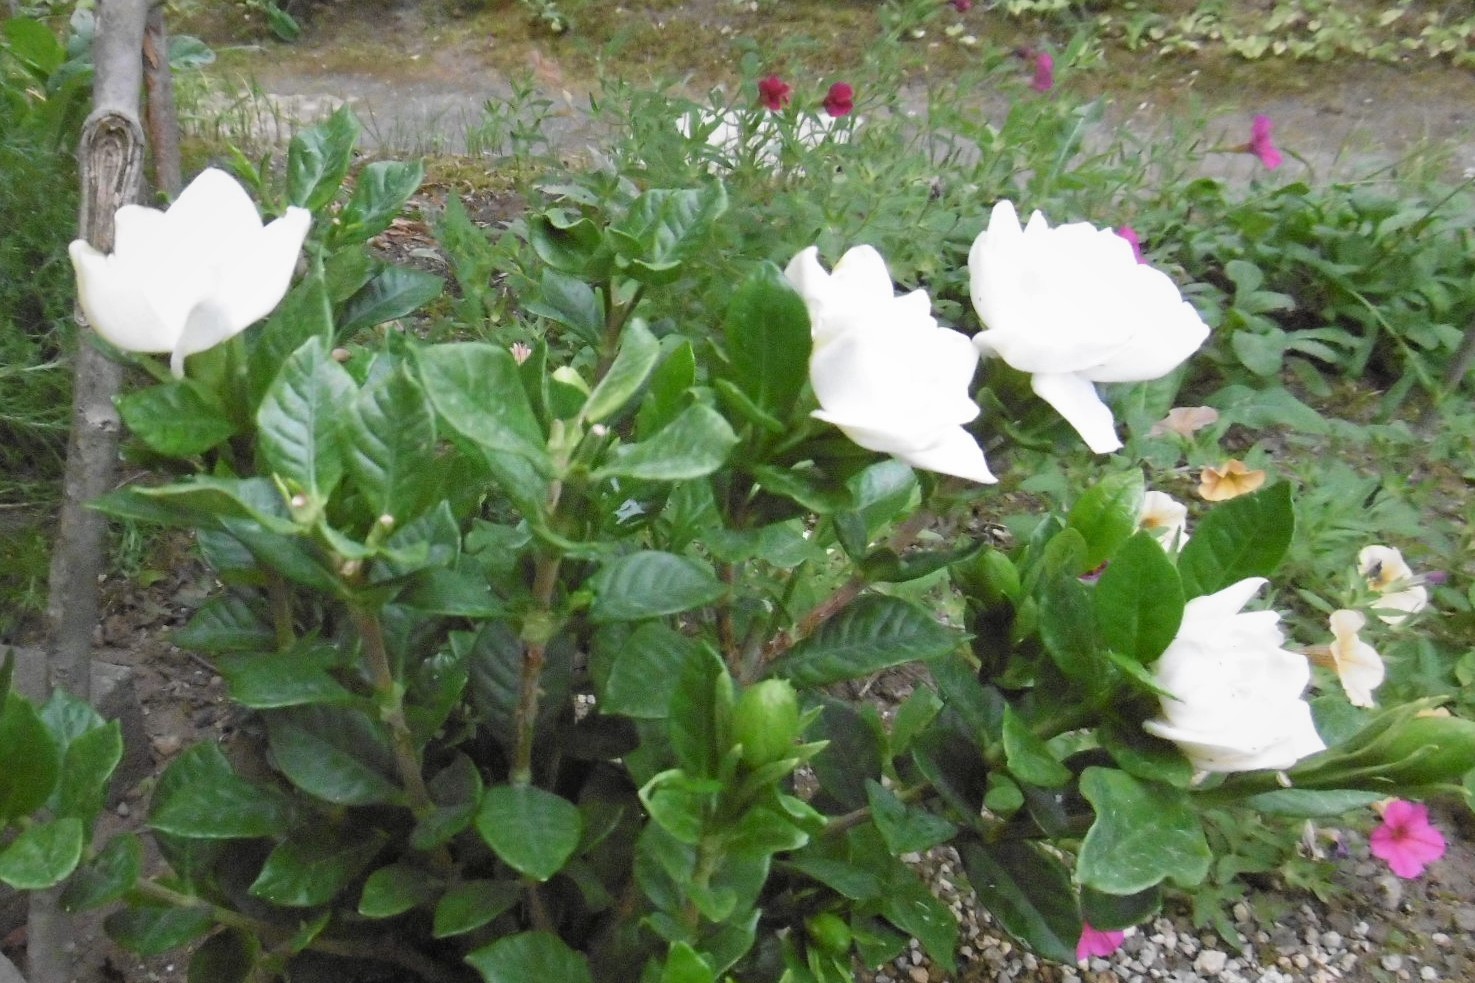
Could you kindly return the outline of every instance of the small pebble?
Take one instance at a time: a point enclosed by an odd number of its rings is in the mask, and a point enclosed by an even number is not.
[[[1395,953],[1391,953],[1383,956],[1380,961],[1381,966],[1386,970],[1390,972],[1397,972],[1403,967],[1403,957]]]
[[[1225,952],[1211,948],[1202,950],[1195,959],[1193,965],[1195,970],[1201,973],[1213,976],[1223,972],[1228,962],[1228,956]]]

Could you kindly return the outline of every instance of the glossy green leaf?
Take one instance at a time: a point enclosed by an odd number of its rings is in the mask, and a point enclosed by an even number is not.
[[[61,898],[62,907],[69,912],[89,910],[117,900],[131,889],[142,872],[143,848],[136,834],[126,833],[113,837],[92,862],[79,868],[68,882]]]
[[[578,846],[582,832],[582,817],[575,805],[562,797],[535,787],[506,785],[489,788],[484,795],[475,822],[476,827],[483,839],[510,867],[535,880],[545,881],[559,871]]]
[[[148,905],[136,905],[111,913],[105,921],[105,927],[110,937],[126,949],[143,956],[159,955],[182,946],[210,931],[216,925],[210,911],[200,908],[182,908]]]
[[[353,397],[357,387],[344,368],[331,358],[323,340],[313,337],[291,355],[264,396],[257,414],[258,446],[269,470],[314,501],[324,502],[343,475],[344,442],[341,432],[341,408]]]
[[[295,134],[289,144],[287,160],[287,195],[289,203],[316,211],[333,200],[349,169],[360,132],[359,122],[346,105],[336,110],[328,119]]]
[[[435,909],[432,932],[436,938],[445,938],[470,932],[482,927],[514,906],[522,898],[523,890],[520,884],[509,881],[469,880],[455,885],[444,892]]]
[[[37,890],[52,887],[73,873],[81,858],[84,838],[84,828],[81,819],[69,816],[48,822],[31,825],[0,851],[0,881],[18,890]]]
[[[649,622],[638,626],[615,654],[600,695],[600,705],[603,712],[647,719],[666,718],[682,666],[692,659],[699,645],[697,641],[659,622]]]
[[[596,423],[609,418],[618,412],[640,391],[656,366],[660,353],[659,341],[640,320],[632,320],[621,332],[618,352],[608,371],[599,381],[585,403],[582,415],[587,422]]]
[[[435,345],[416,349],[415,358],[423,388],[442,419],[457,432],[491,454],[510,453],[527,459],[545,473],[549,467],[544,439],[523,389],[516,361],[509,351],[489,344],[471,342]]]
[[[365,241],[386,230],[424,180],[424,163],[418,161],[376,161],[365,166],[357,175],[351,196],[330,233],[330,242],[339,245]]]
[[[921,808],[909,806],[892,791],[873,780],[866,780],[866,791],[873,821],[890,850],[897,855],[925,851],[950,839],[957,831],[957,827],[945,819]]]
[[[690,391],[696,382],[696,363],[694,350],[690,341],[683,339],[671,349],[650,377],[649,384],[640,404],[636,419],[636,432],[638,439],[645,440],[672,422],[687,405]]]
[[[1039,787],[1057,788],[1066,784],[1071,778],[1071,772],[1056,759],[1044,741],[1033,733],[1022,717],[1006,706],[1003,719],[1003,743],[1007,765],[1012,775],[1017,779]]]
[[[614,447],[603,466],[596,470],[593,477],[598,481],[613,478],[631,478],[647,481],[677,482],[703,477],[722,467],[739,438],[724,418],[709,407],[698,404],[686,408],[669,424],[646,440]]]
[[[1045,580],[1040,592],[1040,638],[1052,660],[1066,678],[1089,692],[1097,690],[1104,681],[1105,660],[1099,648],[1095,611],[1090,588],[1080,582],[1076,576],[1067,573]]]
[[[401,802],[404,794],[397,782],[393,753],[386,726],[354,709],[316,705],[277,711],[266,716],[269,743],[278,768],[294,785],[316,798],[342,805],[363,805]]]
[[[275,904],[291,907],[311,907],[328,903],[364,870],[384,845],[388,835],[381,831],[350,828],[343,830],[317,828],[307,831],[295,831],[273,849],[249,890],[252,895]]]
[[[784,420],[793,414],[800,393],[808,379],[808,365],[811,346],[809,316],[804,302],[789,284],[780,270],[770,262],[759,266],[738,289],[728,307],[723,326],[725,347],[736,384],[761,409]]]
[[[275,632],[263,613],[241,595],[233,593],[211,599],[192,615],[188,624],[174,633],[172,641],[182,649],[200,652],[255,652],[268,651],[274,647],[276,640]]]
[[[207,741],[189,748],[171,763],[161,778],[152,801],[149,824],[154,829],[184,837],[203,839],[222,839],[267,836],[284,833],[290,824],[292,808],[289,800],[277,790],[248,782],[235,774],[218,745]]]
[[[559,271],[559,264],[551,264],[557,268],[544,269],[538,284],[538,291],[527,301],[526,308],[528,312],[548,319],[568,329],[577,338],[590,346],[597,347],[602,343],[605,325],[599,297],[587,282]],[[539,245],[534,225],[534,247]],[[596,241],[599,234],[595,232]]]
[[[1011,936],[1025,944],[1037,954],[1067,965],[1074,964],[1076,945],[1082,931],[1081,917],[1076,904],[1076,892],[1069,873],[1057,857],[1033,844],[1018,840],[1003,840],[998,842],[969,841],[960,851],[966,873],[983,906]]]
[[[881,904],[881,913],[887,920],[920,942],[934,963],[950,973],[954,970],[958,935],[958,922],[949,907],[935,897],[927,887],[908,872],[892,878]]]
[[[697,951],[685,942],[676,942],[671,946],[659,983],[716,983],[717,978],[713,970]]]
[[[899,598],[881,595],[866,595],[856,600],[812,635],[799,643],[779,664],[776,673],[804,687],[822,686],[848,679],[863,677],[894,665],[937,658],[955,650],[963,640],[958,632],[939,623],[929,611]]]
[[[860,809],[868,804],[868,786],[881,778],[884,767],[884,744],[877,715],[861,706],[845,701],[822,697],[820,703],[823,711],[810,729],[809,739],[828,741],[828,746],[810,761],[810,765],[823,793],[846,810]]]
[[[1141,471],[1134,470],[1108,476],[1086,491],[1071,509],[1067,518],[1067,527],[1080,533],[1087,545],[1082,568],[1074,572],[1079,574],[1093,570],[1108,559],[1136,530],[1145,492],[1145,482]]]
[[[119,414],[129,430],[157,453],[172,457],[190,457],[216,446],[234,433],[236,428],[220,406],[201,392],[196,384],[189,380],[173,380],[127,393],[118,399]]]
[[[292,289],[265,323],[253,329],[246,336],[250,347],[249,372],[253,405],[258,404],[290,356],[312,338],[319,338],[324,345],[331,345],[334,335],[334,325],[328,287],[323,276],[314,271]]]
[[[1249,577],[1268,577],[1274,572],[1290,545],[1294,531],[1294,514],[1289,483],[1279,482],[1249,495],[1241,496],[1216,506],[1197,525],[1191,538],[1179,555],[1178,568],[1187,598],[1211,594]]]
[[[79,735],[70,741],[64,753],[56,792],[50,804],[52,815],[77,818],[90,830],[97,817],[105,807],[111,777],[122,758],[124,749],[121,726],[116,720]]]
[[[1108,894],[1134,894],[1170,879],[1181,887],[1192,887],[1207,875],[1212,856],[1201,824],[1186,791],[1165,785],[1141,781],[1124,772],[1094,766],[1082,772],[1080,790],[1095,810],[1095,819],[1082,844],[1076,874],[1080,883]]]
[[[421,270],[396,266],[387,266],[352,296],[345,305],[337,331],[338,338],[347,338],[359,331],[407,316],[440,296],[446,285],[441,277]]]
[[[1127,895],[1106,894],[1087,887],[1080,888],[1080,906],[1083,919],[1095,928],[1104,931],[1118,931],[1149,922],[1162,907],[1163,893],[1159,885],[1143,891]]]
[[[369,918],[391,918],[435,899],[440,895],[443,885],[442,879],[415,865],[407,863],[397,863],[375,870],[364,883],[358,907],[359,914]]]
[[[350,703],[356,698],[329,673],[337,664],[339,655],[331,645],[310,642],[281,653],[225,655],[216,659],[216,666],[229,685],[232,699],[251,709],[272,709],[316,703]]]
[[[1095,619],[1104,642],[1114,651],[1145,664],[1154,662],[1174,639],[1181,623],[1184,605],[1183,588],[1176,569],[1154,537],[1142,531],[1134,536],[1115,554],[1098,581],[1094,593]]]
[[[427,509],[440,485],[435,465],[436,435],[434,410],[418,384],[398,370],[373,384],[366,385],[346,408],[346,466],[353,483],[377,516],[391,516],[401,525]]]
[[[485,983],[528,983],[535,980],[557,981],[561,983],[593,983],[585,958],[571,949],[557,936],[543,932],[526,932],[503,938],[468,955],[466,959],[481,975]]]
[[[14,692],[9,692],[0,711],[0,748],[4,749],[5,766],[0,768],[0,828],[14,818],[28,815],[43,805],[51,795],[59,778],[60,766],[60,750],[32,704]]]
[[[726,589],[707,563],[691,558],[657,551],[646,550],[625,555],[605,564],[591,579],[589,585],[595,595],[590,616],[597,622],[631,621],[673,614],[712,603],[722,597]]]
[[[191,983],[247,983],[261,955],[261,945],[254,935],[239,928],[225,928],[213,935],[198,947],[190,958],[187,980]]]

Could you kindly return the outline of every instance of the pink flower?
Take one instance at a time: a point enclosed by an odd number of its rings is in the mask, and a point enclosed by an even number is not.
[[[1131,245],[1135,258],[1139,264],[1148,264],[1141,249],[1140,237],[1133,227],[1125,225],[1116,230],[1117,235],[1124,239]]]
[[[970,10],[973,5],[973,0],[950,0],[952,6],[960,13],[965,13]]]
[[[777,75],[771,75],[758,82],[759,102],[770,111],[779,111],[789,104],[792,88]]]
[[[1076,953],[1078,962],[1095,957],[1107,957],[1116,951],[1123,943],[1125,935],[1123,931],[1104,931],[1096,929],[1087,922],[1083,922],[1082,934],[1079,940]]]
[[[853,88],[849,83],[837,82],[830,87],[823,103],[823,107],[826,113],[832,117],[842,117],[851,113],[854,107],[853,96]]]
[[[1415,878],[1422,875],[1426,866],[1444,855],[1446,848],[1445,838],[1428,820],[1428,809],[1425,804],[1392,799],[1382,810],[1383,822],[1369,836],[1372,855],[1388,862],[1393,872],[1401,878]]]
[[[1035,91],[1043,93],[1052,90],[1054,83],[1054,59],[1048,52],[1036,52],[1032,55],[1034,70],[1034,75],[1030,87]]]
[[[1258,158],[1267,169],[1274,170],[1282,164],[1283,156],[1274,143],[1272,136],[1273,122],[1269,116],[1258,114],[1253,119],[1250,142],[1247,149]]]

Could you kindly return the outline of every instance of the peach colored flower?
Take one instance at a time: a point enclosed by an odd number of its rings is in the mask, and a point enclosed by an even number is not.
[[[1205,501],[1226,501],[1257,490],[1264,484],[1267,476],[1265,470],[1249,470],[1242,461],[1232,459],[1217,467],[1206,467],[1202,470],[1198,493]]]
[[[1355,707],[1374,707],[1373,692],[1384,679],[1385,669],[1382,659],[1372,646],[1361,640],[1358,633],[1366,624],[1366,617],[1358,611],[1342,609],[1330,615],[1330,626],[1334,639],[1329,649],[1331,660],[1349,700]]]
[[[1211,407],[1201,406],[1176,407],[1169,411],[1166,417],[1154,424],[1148,436],[1162,436],[1172,432],[1187,439],[1197,431],[1216,422],[1219,417],[1218,411]]]

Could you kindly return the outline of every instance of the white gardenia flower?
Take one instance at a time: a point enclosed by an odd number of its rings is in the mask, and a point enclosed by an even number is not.
[[[785,274],[805,302],[810,315],[813,344],[809,379],[821,408],[812,415],[840,428],[852,441],[866,449],[892,455],[914,467],[988,483],[995,482],[979,445],[963,426],[978,416],[979,408],[968,392],[979,356],[966,335],[937,326],[926,292],[919,290],[897,297],[883,258],[870,246],[859,246],[848,251],[830,274],[819,263],[815,246],[800,252],[790,263]]]
[[[121,350],[146,353],[170,353],[173,375],[183,376],[183,359],[227,340],[273,311],[286,291],[312,219],[309,211],[295,206],[265,227],[249,195],[233,178],[218,169],[205,169],[165,211],[132,204],[121,207],[115,217],[114,252],[105,255],[83,240],[72,241],[69,249],[77,277],[80,306],[96,333]]]
[[[1358,555],[1358,569],[1366,579],[1369,587],[1379,593],[1374,606],[1381,621],[1390,625],[1398,625],[1410,615],[1423,610],[1428,604],[1428,590],[1417,579],[1398,549],[1380,545],[1371,545],[1362,549]]]
[[[1366,617],[1358,611],[1342,609],[1331,614],[1329,621],[1334,640],[1329,650],[1334,667],[1350,702],[1357,707],[1374,707],[1373,691],[1385,680],[1385,666],[1380,656],[1372,646],[1361,640],[1358,633],[1366,624]]]
[[[1164,492],[1152,490],[1145,493],[1138,519],[1138,528],[1151,533],[1165,550],[1178,551],[1187,543],[1189,537],[1186,531],[1188,510],[1185,505]]]
[[[1278,626],[1279,615],[1272,611],[1241,612],[1243,607],[1266,582],[1264,578],[1246,578],[1216,593],[1188,601],[1179,633],[1154,666],[1156,684],[1175,697],[1161,699],[1161,716],[1143,724],[1148,733],[1176,743],[1200,772],[1234,772],[1258,769],[1283,769],[1326,747],[1314,728],[1309,705],[1301,696],[1311,681],[1308,659],[1282,648],[1284,637]]]
[[[1005,199],[994,206],[988,228],[973,242],[969,257],[972,301],[986,329],[973,338],[984,356],[997,355],[1014,368],[1032,375],[1032,389],[1071,424],[1095,453],[1108,453],[1121,447],[1110,411],[1097,392],[1095,383],[1150,381],[1164,376],[1191,355],[1207,338],[1209,329],[1166,274],[1137,260],[1128,241],[1113,231],[1077,222],[1052,228],[1037,210],[1022,230],[1013,204]]]

